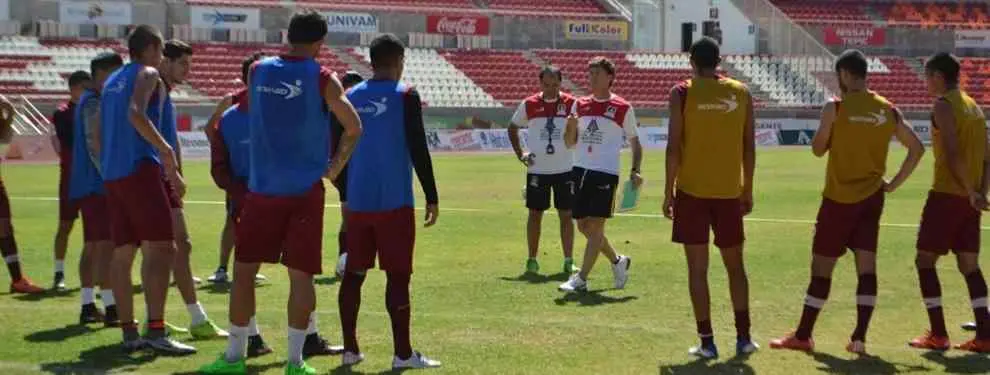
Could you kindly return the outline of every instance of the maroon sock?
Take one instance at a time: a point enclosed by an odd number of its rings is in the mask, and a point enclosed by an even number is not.
[[[20,281],[23,277],[20,264],[16,257],[18,254],[17,244],[13,234],[0,239],[0,253],[5,259],[10,256],[16,256],[11,261],[5,261],[12,281]]]
[[[921,291],[927,311],[929,316],[931,331],[936,337],[948,337],[941,301],[941,288],[937,272],[935,268],[918,268],[918,274]]]
[[[703,347],[709,347],[714,345],[714,340],[713,329],[710,320],[706,320],[702,321],[696,321],[696,327],[699,338],[701,339],[701,343]]]
[[[751,337],[750,332],[751,323],[749,309],[745,310],[735,311],[735,325],[737,333],[737,340],[749,341]]]
[[[342,255],[342,254],[346,253],[346,232],[341,230],[338,234],[338,256]]]
[[[986,282],[981,272],[979,269],[966,275],[965,276],[966,283],[969,291],[972,306],[977,327],[976,337],[983,340],[990,339],[990,313],[987,308],[987,300],[988,290]]]
[[[798,328],[795,333],[795,337],[800,340],[808,340],[811,336],[818,316],[829,296],[831,284],[831,279],[822,277],[812,277],[808,287],[803,311],[800,320]]]
[[[850,339],[854,341],[866,341],[866,336],[869,325],[875,306],[878,286],[877,283],[877,276],[874,274],[864,274],[859,276],[856,294],[857,296],[857,322],[856,327]]]
[[[412,349],[410,339],[410,317],[411,309],[409,292],[410,274],[387,272],[386,299],[386,306],[391,319],[394,343],[394,352],[397,357],[401,359],[408,359],[412,354]]]
[[[339,291],[338,298],[338,303],[345,350],[354,353],[360,353],[356,333],[358,316],[361,300],[361,289],[366,276],[364,275],[348,272],[344,274]]]

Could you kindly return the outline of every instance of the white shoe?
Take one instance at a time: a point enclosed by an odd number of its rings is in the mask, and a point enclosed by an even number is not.
[[[689,355],[704,359],[713,359],[718,357],[717,352],[704,348],[700,346],[692,347],[688,350]]]
[[[346,270],[347,253],[346,252],[342,254],[341,254],[338,260],[336,267],[336,274],[338,278],[343,277],[344,274]]]
[[[414,351],[410,358],[404,360],[394,357],[392,365],[393,369],[409,368],[413,369],[436,368],[441,366],[440,362],[428,358],[418,352]]]
[[[195,284],[197,285],[202,283],[202,279],[198,277],[193,276],[192,278],[194,283]]]
[[[612,265],[613,274],[614,280],[614,289],[623,289],[628,279],[628,275],[629,269],[631,265],[631,259],[628,257],[620,254],[618,262]]]
[[[223,284],[228,282],[228,276],[226,272],[222,270],[218,269],[215,273],[207,278],[208,281],[212,283]]]
[[[256,273],[255,278],[256,283],[264,282],[268,280],[269,279],[265,276],[261,274],[257,274]]]
[[[342,365],[346,366],[350,366],[355,365],[363,361],[365,357],[363,353],[344,352],[342,356]]]
[[[578,273],[574,273],[566,282],[561,284],[558,288],[561,291],[568,292],[583,291],[587,291],[587,281],[583,280]]]

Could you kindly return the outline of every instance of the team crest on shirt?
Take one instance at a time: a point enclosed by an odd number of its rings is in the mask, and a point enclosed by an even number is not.
[[[566,110],[566,105],[562,103],[561,102],[558,106],[557,111],[557,115],[560,116],[565,116],[567,111]]]
[[[607,107],[607,108],[604,116],[611,119],[615,119],[615,118],[617,114],[617,108],[613,106],[612,106]]]
[[[599,131],[599,127],[596,119],[592,119],[586,129],[586,132],[591,133],[595,133]]]

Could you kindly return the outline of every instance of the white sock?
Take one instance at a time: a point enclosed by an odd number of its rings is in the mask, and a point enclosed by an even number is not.
[[[310,317],[306,331],[305,331],[307,335],[316,333],[318,332],[317,323],[317,315],[316,311],[312,311],[314,312],[311,312]]]
[[[299,367],[304,363],[302,350],[305,342],[306,331],[288,327],[288,362]]]
[[[94,303],[94,289],[92,288],[87,288],[83,287],[85,288],[81,288],[81,293],[82,305],[86,305],[89,304]]]
[[[248,332],[249,336],[256,336],[260,335],[260,331],[257,325],[255,317],[252,317],[249,322],[248,328]]]
[[[191,319],[191,325],[195,326],[207,320],[207,316],[203,308],[199,302],[187,305],[187,309],[190,315]]]
[[[115,305],[115,301],[114,297],[113,292],[112,290],[102,290],[101,288],[101,297],[104,307],[112,306]]]
[[[55,272],[64,272],[64,260],[55,260]]]
[[[248,341],[248,327],[240,327],[232,324],[229,330],[228,345],[224,356],[226,360],[231,363],[237,362],[245,358],[246,356]]]
[[[18,254],[12,254],[14,255],[9,255],[4,257],[4,261],[8,264],[17,262],[19,261],[19,257]]]

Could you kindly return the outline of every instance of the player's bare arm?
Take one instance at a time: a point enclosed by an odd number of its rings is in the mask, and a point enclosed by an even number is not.
[[[743,206],[743,215],[749,214],[752,211],[754,203],[753,198],[753,182],[755,171],[756,156],[755,149],[755,120],[752,97],[747,90],[746,117],[744,125],[743,140],[743,193],[741,198]]]
[[[0,144],[8,144],[12,140],[13,132],[12,124],[14,120],[15,113],[13,105],[5,98],[0,98]]]
[[[902,113],[897,107],[891,108],[896,120],[894,136],[902,146],[906,148],[908,152],[897,173],[889,182],[885,183],[884,190],[889,193],[896,191],[907,179],[914,171],[918,165],[925,151],[924,146],[919,138],[912,128],[910,123],[905,120]]]
[[[149,103],[155,92],[159,90],[159,100],[165,100],[162,91],[161,81],[158,71],[151,67],[145,67],[137,76],[130,104],[129,119],[135,129],[141,137],[155,148],[170,180],[177,191],[184,192],[185,184],[178,171],[178,162],[175,152],[167,142],[147,115],[147,110]]]
[[[407,145],[409,149],[411,160],[425,196],[427,204],[424,222],[426,228],[435,225],[439,215],[438,202],[438,194],[432,160],[427,143],[423,118],[421,100],[417,92],[413,90],[408,95],[406,102],[406,121]]]
[[[528,157],[529,154],[523,150],[520,140],[520,127],[514,123],[510,123],[508,129],[508,134],[510,143],[517,158],[519,160],[524,164],[528,166],[533,162]]]
[[[663,204],[662,210],[665,217],[669,219],[673,219],[673,209],[674,197],[676,186],[676,179],[679,172],[681,155],[683,143],[683,101],[678,87],[673,87],[670,93],[670,120],[668,132],[668,144],[666,150],[666,174]]]
[[[641,174],[641,167],[643,156],[643,149],[639,137],[632,137],[628,139],[633,156],[630,177],[634,184],[637,188],[642,185],[643,181]]]
[[[578,126],[578,118],[576,113],[571,113],[567,118],[564,137],[565,145],[568,149],[572,148],[577,144],[578,140],[579,133]]]
[[[981,198],[983,197],[981,204],[985,210],[989,204],[986,197],[990,188],[990,137],[986,136],[987,132],[984,132],[985,142],[984,160],[983,163],[983,172],[981,180],[981,185],[979,190]]]
[[[327,105],[340,122],[343,128],[343,133],[339,142],[326,177],[331,180],[335,180],[339,176],[354,150],[362,132],[361,122],[355,109],[346,97],[342,86],[336,77],[332,77],[325,89],[325,93],[324,97]]]
[[[945,158],[951,174],[955,182],[969,194],[973,195],[977,194],[975,188],[966,177],[965,166],[959,151],[958,135],[955,116],[951,105],[947,100],[941,99],[934,104],[933,113],[935,124],[940,132],[942,145],[945,152]]]
[[[99,105],[98,100],[89,100],[82,109],[83,118],[85,122],[83,128],[88,155],[94,166],[99,170],[101,166],[100,162],[101,144],[101,132],[100,128],[101,124]]]
[[[830,147],[831,138],[833,126],[837,116],[837,107],[838,105],[836,101],[830,101],[826,103],[821,112],[820,125],[812,141],[812,150],[814,155],[818,157],[824,156],[828,151]]]
[[[208,133],[216,128],[226,110],[233,106],[234,94],[228,94],[218,103],[213,113],[209,119],[205,127],[204,126],[204,131]]]

